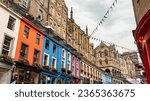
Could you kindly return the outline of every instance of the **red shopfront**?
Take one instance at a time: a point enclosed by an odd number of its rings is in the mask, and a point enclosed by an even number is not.
[[[136,30],[133,31],[133,35],[135,39],[138,49],[139,52],[143,62],[145,69],[147,81],[148,84],[150,84],[150,9],[143,17],[140,21],[136,29]]]

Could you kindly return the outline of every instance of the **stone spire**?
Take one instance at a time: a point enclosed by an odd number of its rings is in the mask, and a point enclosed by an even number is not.
[[[71,6],[70,17],[72,20],[73,18],[73,8]]]
[[[86,33],[88,36],[88,26],[86,26]]]

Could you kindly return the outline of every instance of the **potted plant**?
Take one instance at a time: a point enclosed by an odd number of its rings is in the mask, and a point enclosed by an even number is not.
[[[68,69],[67,72],[69,75],[70,73],[71,75],[72,71]]]
[[[34,62],[32,66],[38,68],[36,69],[41,69],[42,67],[42,65],[36,62]]]
[[[27,58],[21,58],[19,61],[25,65],[29,65],[29,60],[28,62]]]
[[[8,64],[11,65],[13,64],[13,61],[11,57],[7,55],[0,55],[0,62],[3,62]]]
[[[62,66],[61,70],[64,74],[66,71],[67,70],[63,67]]]
[[[58,72],[56,68],[52,68],[52,71],[56,73]]]
[[[51,67],[47,65],[45,65],[44,64],[43,69],[51,71]]]

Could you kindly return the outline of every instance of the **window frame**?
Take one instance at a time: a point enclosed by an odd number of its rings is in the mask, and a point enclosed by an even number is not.
[[[10,15],[8,20],[7,27],[9,29],[13,31],[14,31],[16,20],[15,18]],[[12,20],[12,21],[11,22],[11,20]]]

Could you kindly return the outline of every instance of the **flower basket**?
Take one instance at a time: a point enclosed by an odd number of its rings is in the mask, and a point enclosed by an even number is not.
[[[67,73],[70,74],[73,72],[71,70],[67,70]]]
[[[44,68],[43,69],[50,71],[51,71],[51,67],[47,65],[46,65],[42,67]]]
[[[37,68],[38,69],[42,69],[42,65],[36,62],[35,63],[34,62],[32,66]]]
[[[0,62],[3,62],[7,64],[12,65],[13,63],[13,61],[11,57],[7,55],[0,55]]]
[[[25,58],[21,58],[19,61],[25,65],[29,65],[29,61]]]
[[[66,69],[65,68],[61,68],[61,70],[64,74],[66,71]]]
[[[56,73],[58,72],[56,68],[52,68],[52,71]]]

